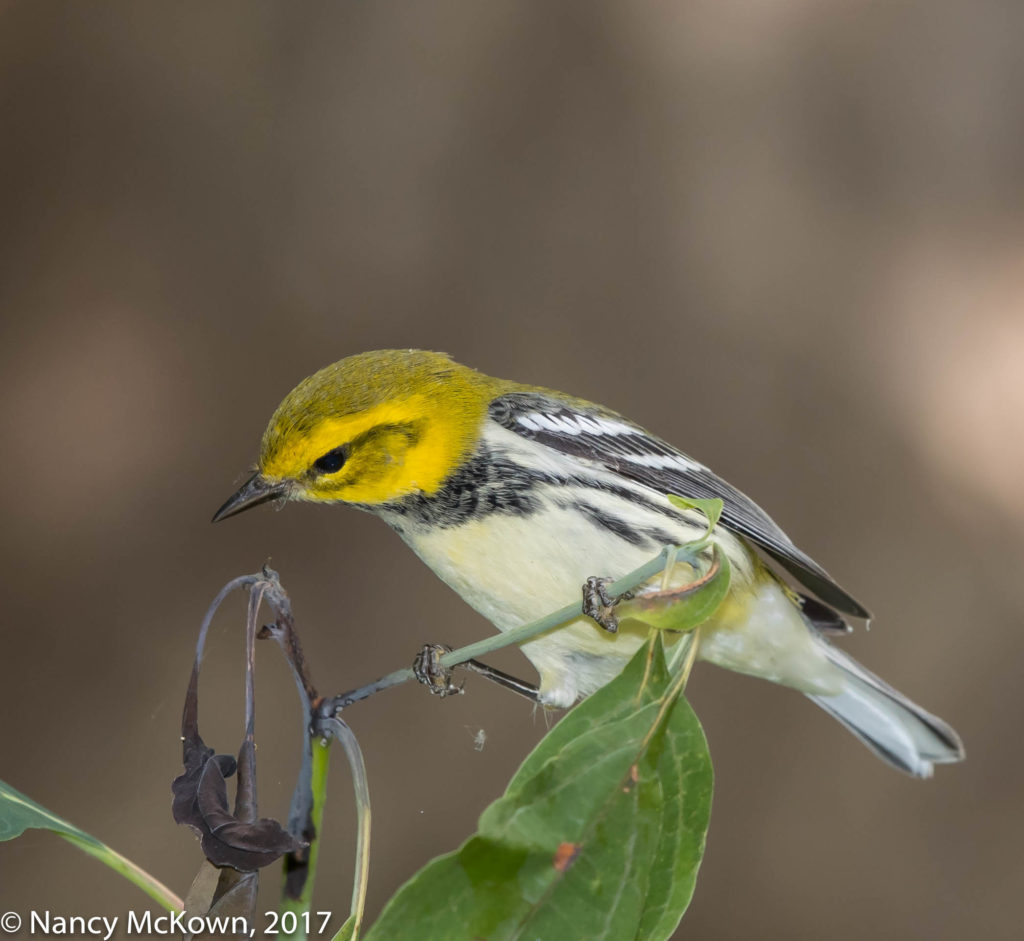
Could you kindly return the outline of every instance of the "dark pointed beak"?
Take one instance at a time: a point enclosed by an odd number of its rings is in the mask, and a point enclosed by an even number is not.
[[[214,514],[211,522],[217,522],[256,506],[287,495],[288,489],[288,481],[275,482],[266,480],[257,472],[239,488]]]

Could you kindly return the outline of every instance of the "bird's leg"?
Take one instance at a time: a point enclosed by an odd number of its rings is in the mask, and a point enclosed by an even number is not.
[[[460,665],[465,668],[496,683],[504,688],[511,690],[535,703],[540,703],[540,693],[537,687],[477,660],[471,659]]]
[[[631,599],[635,593],[631,591],[615,596],[608,595],[607,587],[614,579],[592,576],[587,579],[582,588],[583,601],[582,606],[582,613],[594,620],[597,624],[610,633],[616,633],[618,629],[618,621],[613,612],[614,607],[622,601]]]
[[[440,659],[444,654],[451,652],[452,648],[446,645],[434,644],[426,644],[417,655],[413,663],[412,669],[416,678],[421,684],[425,685],[432,694],[443,698],[449,695],[461,694],[463,690],[461,685],[457,685],[452,682],[453,669],[441,664]]]

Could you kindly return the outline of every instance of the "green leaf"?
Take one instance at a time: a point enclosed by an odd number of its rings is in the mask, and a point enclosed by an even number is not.
[[[708,519],[708,528],[703,539],[709,537],[717,524],[723,511],[724,505],[723,501],[718,498],[699,499],[682,497],[674,494],[667,494],[668,500],[679,509],[697,509]]]
[[[39,805],[4,782],[0,780],[0,841],[11,840],[21,835],[28,829],[46,829],[56,833],[83,851],[96,858],[125,877],[165,908],[181,910],[184,903],[172,891],[128,859],[105,844]]]
[[[693,583],[674,590],[657,591],[643,590],[634,598],[620,603],[615,610],[620,620],[635,619],[659,630],[690,631],[702,624],[712,616],[728,594],[731,578],[731,568],[727,555],[714,544],[711,569]]]
[[[483,812],[477,833],[457,851],[431,862],[396,893],[366,937],[366,941],[457,941],[473,939],[538,941],[577,938],[600,941],[623,938],[657,941],[671,936],[690,900],[703,851],[712,795],[712,770],[705,740],[696,716],[678,692],[666,669],[660,641],[648,640],[619,677],[570,712],[525,760],[503,796]]]

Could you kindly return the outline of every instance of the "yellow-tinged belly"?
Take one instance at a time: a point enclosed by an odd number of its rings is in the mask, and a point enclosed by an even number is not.
[[[653,557],[651,548],[639,548],[613,535],[596,532],[592,523],[571,509],[546,508],[543,522],[532,516],[492,515],[457,526],[402,535],[438,576],[501,630],[509,630],[581,599],[582,586],[589,576],[620,577]],[[824,695],[838,691],[836,673],[790,598],[742,541],[722,529],[719,538],[732,563],[733,581],[730,593],[713,619],[701,627],[699,657],[721,666]],[[611,634],[583,616],[522,646],[540,674],[542,699],[553,706],[567,706],[611,680],[648,636],[647,625],[624,619],[617,634]],[[689,566],[678,566],[672,581],[687,581]]]

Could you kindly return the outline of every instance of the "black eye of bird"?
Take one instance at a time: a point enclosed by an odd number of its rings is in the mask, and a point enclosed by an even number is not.
[[[335,473],[341,469],[345,463],[348,456],[348,449],[345,444],[328,452],[316,460],[313,465],[314,469],[321,474],[330,474]]]

